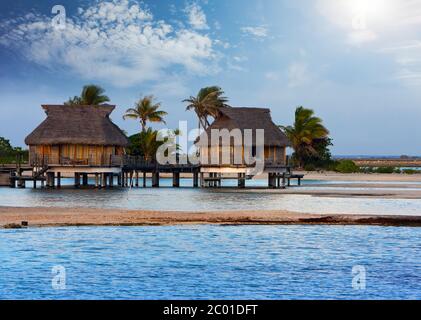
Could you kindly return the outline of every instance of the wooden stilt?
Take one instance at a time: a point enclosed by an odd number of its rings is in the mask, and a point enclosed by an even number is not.
[[[107,175],[106,173],[102,173],[101,176],[101,186],[102,188],[106,188],[107,186]]]
[[[10,176],[10,187],[12,188],[16,188],[16,186],[15,173],[11,173]]]
[[[196,188],[199,186],[199,174],[196,170],[193,174],[193,187]]]
[[[200,174],[200,184],[201,188],[204,188],[205,187],[205,183],[204,174],[202,171]]]
[[[241,173],[239,173],[238,176],[238,187],[241,188],[245,188],[245,174]]]
[[[113,188],[114,184],[114,175],[115,174],[111,173],[109,175],[109,187]]]
[[[129,183],[130,187],[133,187],[134,183],[133,176],[134,178],[134,171],[130,171],[130,179]]]
[[[137,170],[135,173],[135,178],[136,180],[135,185],[138,189],[139,185],[139,173]]]
[[[160,176],[159,172],[154,172],[152,176],[152,187],[155,188],[159,188],[160,182]]]
[[[99,186],[99,174],[97,173],[95,173],[95,188],[98,188]]]
[[[129,174],[127,171],[125,174],[125,182],[124,182],[126,187],[130,186],[129,185]]]
[[[143,187],[146,188],[147,184],[147,179],[146,181],[147,177],[147,173],[145,172],[143,172]]]
[[[61,188],[61,172],[58,172],[57,175],[57,188]]]
[[[80,175],[79,173],[75,173],[74,184],[75,187],[78,188],[80,187]]]
[[[180,187],[180,172],[174,172],[173,175],[173,187]]]

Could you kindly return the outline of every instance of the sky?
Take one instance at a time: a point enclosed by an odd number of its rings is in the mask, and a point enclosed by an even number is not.
[[[139,132],[139,122],[122,119],[122,115],[143,95],[153,94],[167,113],[167,127],[176,128],[180,120],[189,121],[189,128],[194,129],[197,123],[194,114],[186,111],[182,100],[196,94],[201,87],[216,85],[222,87],[232,106],[271,108],[274,123],[282,125],[292,124],[296,106],[312,108],[330,131],[334,142],[333,153],[339,155],[421,155],[421,0],[192,0],[154,0],[140,1],[118,0],[97,1],[83,0],[16,0],[0,2],[0,135],[10,139],[14,145],[24,146],[24,138],[46,117],[40,104],[59,104],[80,93],[84,84],[101,85],[117,107],[112,116],[113,121],[130,134]],[[66,10],[53,10],[58,3]]]

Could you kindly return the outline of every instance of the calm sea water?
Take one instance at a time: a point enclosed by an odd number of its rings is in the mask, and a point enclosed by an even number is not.
[[[381,199],[356,197],[352,198],[330,197],[318,197],[303,195],[284,194],[278,190],[250,190],[222,189],[164,188],[172,184],[172,179],[161,179],[162,188],[158,189],[147,188],[119,189],[105,190],[64,188],[60,190],[20,189],[0,188],[0,206],[45,207],[57,206],[62,207],[80,207],[178,211],[197,211],[240,210],[284,210],[309,213],[323,213],[376,214],[421,215],[421,199]],[[306,180],[302,189],[311,189],[313,184],[324,184],[328,186],[333,182],[327,181]],[[247,181],[249,186],[265,186],[267,182],[263,180]],[[191,179],[182,179],[182,186],[188,187],[191,183]],[[64,181],[70,185],[71,179]],[[391,189],[384,189],[386,193]]]
[[[421,299],[421,229],[417,228],[310,226],[249,226],[233,227],[201,226],[197,227],[95,227],[12,230],[0,230],[0,299]],[[356,266],[364,267],[366,274],[366,290],[355,290],[352,286],[352,269]],[[64,266],[66,275],[66,288],[62,290],[52,289],[53,266]]]

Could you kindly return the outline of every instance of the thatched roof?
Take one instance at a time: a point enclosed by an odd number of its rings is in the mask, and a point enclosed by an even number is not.
[[[111,105],[91,106],[44,105],[42,106],[48,116],[25,140],[26,145],[43,145],[66,144],[100,145],[115,146],[128,146],[128,140],[120,128],[111,121],[109,116],[116,107]]]
[[[265,139],[265,146],[274,146],[283,147],[290,146],[290,142],[284,133],[273,123],[270,112],[270,109],[262,108],[253,108],[225,107],[220,109],[220,113],[210,127],[206,131],[207,136],[208,134],[209,144],[211,141],[211,129],[225,129],[232,130],[237,128],[241,130],[244,138],[244,130],[249,129],[253,130],[253,140],[255,141],[256,130],[260,129],[264,129]],[[200,141],[204,135],[202,135],[198,140]],[[199,146],[200,142],[198,142]]]

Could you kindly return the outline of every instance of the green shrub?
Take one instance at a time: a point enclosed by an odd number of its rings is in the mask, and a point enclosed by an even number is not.
[[[370,167],[362,167],[364,168],[360,168],[360,172],[362,173],[369,174],[374,173],[374,168]]]
[[[342,160],[337,163],[335,170],[336,171],[340,173],[356,173],[360,172],[360,169],[353,161],[349,160]]]
[[[376,173],[385,174],[390,174],[395,173],[396,169],[395,167],[380,167],[376,169]]]
[[[421,173],[420,171],[413,169],[405,169],[401,172],[405,174],[409,174],[411,175]]]
[[[307,164],[304,166],[304,170],[307,171],[316,171],[316,167],[315,165],[310,163],[311,164]]]

